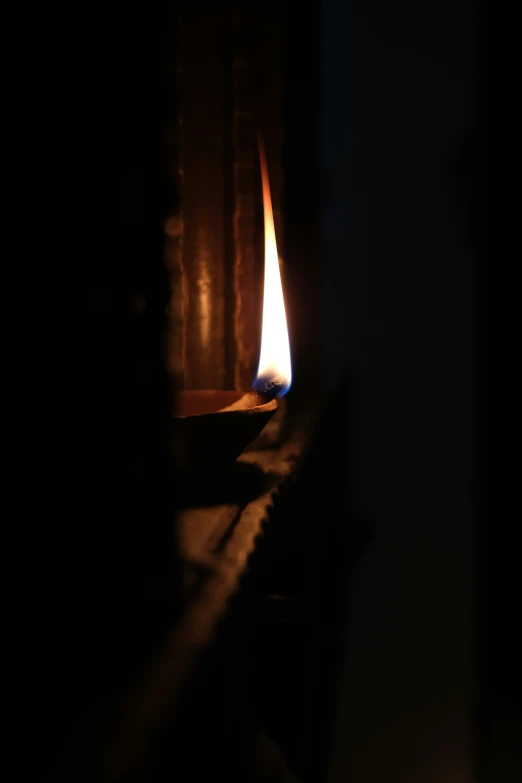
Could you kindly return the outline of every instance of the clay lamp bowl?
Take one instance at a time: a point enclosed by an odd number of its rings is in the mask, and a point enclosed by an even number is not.
[[[182,391],[177,394],[175,414],[173,419],[172,442],[177,475],[183,480],[193,481],[199,477],[217,477],[231,468],[237,459],[250,443],[254,441],[278,408],[277,395],[280,388],[275,386],[261,391],[250,391],[242,395],[239,391]]]

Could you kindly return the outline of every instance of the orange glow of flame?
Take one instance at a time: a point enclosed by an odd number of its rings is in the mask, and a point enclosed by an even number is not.
[[[266,158],[262,139],[259,135],[259,149],[262,185],[264,217],[264,290],[261,345],[259,365],[254,387],[259,390],[277,387],[279,396],[286,394],[292,383],[292,372],[289,340],[275,232]]]

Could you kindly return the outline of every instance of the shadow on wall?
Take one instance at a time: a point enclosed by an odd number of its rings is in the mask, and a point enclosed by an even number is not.
[[[355,579],[351,636],[340,699],[330,781],[425,783],[471,779],[471,677],[470,510],[472,411],[472,312],[478,227],[480,223],[480,139],[475,130],[471,2],[386,5],[361,1],[348,6],[327,1],[323,32],[324,68],[323,164],[329,191],[323,225],[323,245],[330,284],[326,306],[330,313],[326,344],[338,378],[349,364],[358,386],[355,439],[354,489],[359,507],[377,523],[376,542]]]

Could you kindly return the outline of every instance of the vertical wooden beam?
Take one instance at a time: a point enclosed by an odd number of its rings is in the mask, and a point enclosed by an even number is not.
[[[170,194],[167,217],[164,224],[165,246],[165,264],[169,278],[170,300],[167,312],[168,320],[168,329],[166,351],[167,367],[176,389],[182,389],[185,384],[185,288],[183,258],[183,206],[182,197],[184,173],[182,154],[182,121],[181,112],[183,69],[181,45],[183,34],[182,21],[179,9],[174,5],[167,16],[167,50],[165,55],[166,113],[166,121],[164,137],[165,169]]]
[[[256,4],[237,2],[234,7],[232,22],[232,88],[233,190],[234,194],[233,233],[234,248],[233,267],[233,297],[234,303],[232,328],[235,348],[233,381],[235,389],[248,388],[253,382],[256,358],[259,354],[260,289],[259,283],[260,251],[260,231],[259,218],[261,190],[258,171],[256,129],[258,99],[254,55],[251,45],[252,35],[256,28]]]
[[[200,3],[185,0],[181,5],[183,32],[181,43],[182,69],[182,166],[185,173],[183,181],[183,219],[184,223],[183,246],[184,361],[184,387],[194,389],[223,388],[225,383],[224,252],[225,209],[224,204],[224,23],[221,4],[206,0]]]

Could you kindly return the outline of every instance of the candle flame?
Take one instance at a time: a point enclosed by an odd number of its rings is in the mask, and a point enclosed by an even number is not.
[[[264,288],[261,347],[258,371],[253,387],[260,391],[278,389],[277,394],[282,397],[289,390],[292,380],[292,373],[289,340],[275,231],[270,190],[265,152],[261,136],[259,136],[259,150],[262,184],[264,219]]]

